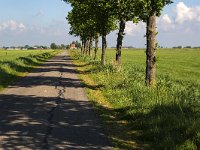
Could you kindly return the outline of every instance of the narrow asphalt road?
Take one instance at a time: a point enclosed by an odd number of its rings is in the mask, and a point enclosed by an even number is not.
[[[84,87],[81,81],[78,77],[70,58],[67,54],[67,52],[62,52],[36,69],[33,70],[30,74],[6,89],[2,92],[0,92],[0,149],[10,150],[14,149],[26,150],[31,149],[35,150],[42,149],[50,149],[54,150],[61,149],[71,149],[69,150],[78,149],[111,149],[108,139],[106,138],[91,106],[84,92]]]

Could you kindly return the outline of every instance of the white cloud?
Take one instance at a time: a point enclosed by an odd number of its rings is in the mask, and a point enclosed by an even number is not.
[[[142,22],[140,22],[137,24],[132,24],[134,23],[130,21],[126,23],[126,26],[125,31],[126,35],[130,36],[145,35],[146,29],[146,23]],[[157,18],[157,25],[159,29],[157,30],[160,30],[165,31],[165,32],[175,28],[174,22],[170,17],[168,14],[165,14],[163,15],[159,18]]]
[[[21,32],[25,30],[25,28],[26,28],[24,24],[20,23],[18,26],[20,31],[21,31]]]
[[[180,3],[175,3],[170,6],[171,12],[167,11],[161,17],[157,18],[157,25],[159,34],[158,35],[159,44],[165,46],[170,46],[174,45],[174,46],[183,44],[188,45],[199,45],[200,33],[200,6],[193,6],[185,5],[188,3],[178,2]],[[11,43],[7,45],[15,45],[14,42],[19,43],[29,44],[33,43],[42,45],[47,43],[47,45],[53,41],[59,43],[70,42],[73,38],[70,36],[66,37],[69,31],[69,26],[66,21],[61,20],[60,22],[55,20],[51,22],[44,24],[34,15],[41,16],[45,14],[41,11],[39,11],[34,13],[32,17],[36,17],[35,23],[32,21],[26,23],[22,22],[18,22],[14,20],[6,21],[0,21],[0,39],[2,39],[1,43]],[[132,45],[136,47],[144,47],[146,42],[144,37],[146,28],[146,24],[141,22],[136,25],[131,22],[127,22],[127,25],[125,31],[126,35],[124,39],[124,45],[128,46]],[[109,39],[109,45],[116,46],[116,30]],[[18,34],[15,33],[20,33],[20,37]],[[19,32],[24,31],[26,32]]]
[[[190,7],[183,3],[184,2],[178,2],[180,3],[176,4],[174,11],[175,12],[173,16],[170,16],[167,14],[162,15],[157,21],[158,30],[162,32],[172,32],[178,34],[186,33],[189,34],[191,33],[192,34],[196,33],[197,30],[200,30],[199,24],[200,22],[200,6],[198,6]]]
[[[176,17],[175,21],[180,24],[181,24],[188,21],[200,21],[200,6],[193,7],[189,7],[184,4],[183,2],[179,2],[176,6],[175,13],[176,13]]]
[[[126,23],[125,33],[128,35],[132,35],[131,36],[135,35],[139,33],[143,33],[145,30],[145,23],[141,22],[140,22],[137,24],[135,24],[131,21],[130,21]]]
[[[23,23],[18,23],[15,21],[13,20],[9,20],[11,21],[1,22],[0,23],[0,31],[2,31],[9,30],[13,32],[14,31],[20,31],[20,32],[25,30],[26,27],[25,26]]]
[[[199,26],[200,20],[200,6],[190,7],[185,4],[186,3],[180,2],[178,3],[177,3],[175,7],[174,16],[169,16],[169,14],[163,14],[161,17],[157,18],[157,23],[158,31],[163,32],[174,32],[179,33],[177,32],[184,33],[190,33],[194,32],[195,34],[195,29],[200,28],[196,26]],[[145,33],[145,23],[143,23],[141,22],[136,25],[131,22],[127,22],[125,32],[128,36],[139,35],[137,34]]]
[[[8,23],[4,22],[2,24],[2,28],[4,29],[8,27],[9,26]]]
[[[133,23],[131,22],[127,22],[126,24],[125,33],[128,35],[132,35],[133,31]]]
[[[11,31],[12,30],[13,31],[17,29],[17,23],[15,21],[11,20],[8,22],[8,25]]]
[[[158,17],[157,22],[158,30],[165,31],[165,32],[175,28],[174,22],[170,17],[168,14],[166,14],[162,15],[159,19]]]
[[[165,14],[162,16],[162,20],[164,24],[171,24],[172,22],[170,18],[167,14]]]
[[[170,46],[175,45],[173,46],[180,45],[199,45],[199,41],[196,39],[199,39],[200,27],[200,5],[192,6],[187,5],[182,2],[180,2],[176,4],[171,8],[171,12],[166,13],[157,18],[157,31],[159,32],[158,36],[158,40],[161,45],[166,46]],[[125,31],[126,35],[125,40],[129,41],[129,43],[130,43],[134,40],[130,40],[128,39],[133,39],[136,37],[138,38],[143,36],[145,33],[146,28],[146,24],[141,22],[137,25],[136,25],[131,22],[127,22],[126,30]],[[136,46],[139,43],[135,43]],[[130,44],[126,44],[126,45],[130,45]]]

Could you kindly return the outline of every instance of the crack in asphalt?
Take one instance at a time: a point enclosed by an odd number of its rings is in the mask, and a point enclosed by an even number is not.
[[[57,82],[57,85],[55,85],[55,89],[59,90],[58,91],[57,101],[56,99],[55,103],[55,106],[49,111],[48,112],[49,117],[47,119],[48,124],[47,125],[47,129],[43,142],[43,149],[47,150],[50,149],[49,140],[51,136],[53,130],[54,122],[53,120],[56,109],[59,109],[61,102],[61,100],[65,98],[64,95],[65,90],[65,86],[62,82],[63,74],[63,67],[61,64],[59,67],[59,71],[60,75]],[[62,88],[59,88],[60,87]]]
[[[99,120],[96,115],[90,102],[89,102],[86,94],[83,88],[94,88],[87,84],[83,84],[81,79],[77,76],[81,73],[76,71],[76,65],[73,64],[73,61],[66,52],[62,52],[53,58],[47,61],[39,67],[31,72],[26,77],[9,87],[4,91],[0,93],[0,149],[16,150],[20,149],[43,150],[72,149],[80,150],[93,149],[106,149],[104,150],[112,149],[111,145],[102,128]]]

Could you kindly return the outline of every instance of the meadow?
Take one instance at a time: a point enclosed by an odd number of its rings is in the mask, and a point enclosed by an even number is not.
[[[58,51],[48,50],[0,50],[0,90],[1,90],[6,87],[10,84],[15,81],[20,77],[24,76],[32,69],[39,65],[43,62],[48,59],[54,55],[58,53]]]
[[[77,51],[71,51],[70,54],[74,58],[74,62],[81,75],[80,76],[87,88],[86,89],[88,96],[93,103],[101,119],[107,134],[116,148],[121,149],[168,149],[172,150],[185,149],[192,149],[196,150],[200,149],[200,58],[200,49],[163,49],[157,50],[157,85],[151,89],[145,85],[145,50],[133,50],[123,50],[122,55],[122,66],[120,67],[116,66],[114,61],[115,57],[115,50],[107,50],[107,66],[101,66],[99,60],[94,62],[91,56],[81,57]]]

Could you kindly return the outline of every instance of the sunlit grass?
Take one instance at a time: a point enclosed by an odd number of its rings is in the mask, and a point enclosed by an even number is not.
[[[200,50],[180,50],[166,49],[166,50],[157,50],[157,86],[153,88],[146,87],[144,82],[145,74],[145,55],[144,50],[123,50],[122,59],[123,64],[121,68],[116,67],[114,62],[115,52],[114,50],[107,50],[107,64],[104,68],[100,65],[99,61],[95,62],[90,57],[80,57],[76,52],[72,51],[71,53],[75,58],[79,58],[79,61],[74,61],[77,63],[81,63],[90,64],[80,68],[82,74],[81,76],[84,82],[86,78],[92,80],[91,84],[99,85],[99,88],[95,90],[88,89],[88,95],[93,101],[101,117],[109,135],[116,147],[120,149],[150,148],[151,149],[200,149],[200,77]],[[100,92],[104,97],[101,96],[101,100],[99,100],[99,96],[95,96],[96,91]],[[102,101],[109,103],[109,107],[104,106]]]
[[[21,50],[0,50],[0,90],[1,90],[6,87],[14,81],[20,77],[21,77],[27,74],[30,70],[39,65],[44,61],[48,59],[60,51],[46,50],[25,50],[27,51]]]

